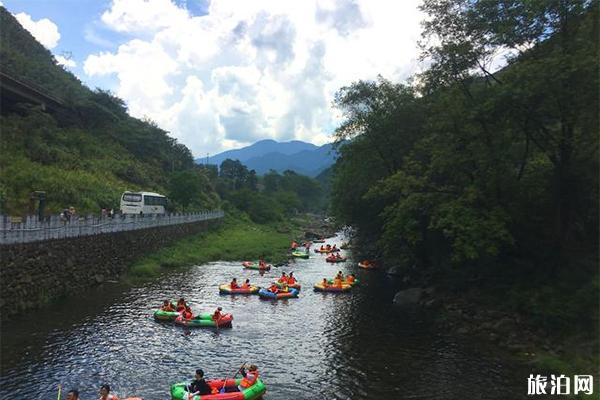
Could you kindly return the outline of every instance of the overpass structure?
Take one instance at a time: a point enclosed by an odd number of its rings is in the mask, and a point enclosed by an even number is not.
[[[7,104],[24,103],[28,103],[40,105],[44,111],[59,111],[65,107],[63,101],[49,94],[42,89],[31,83],[26,83],[9,75],[4,72],[0,71],[0,95],[2,99],[2,109]]]

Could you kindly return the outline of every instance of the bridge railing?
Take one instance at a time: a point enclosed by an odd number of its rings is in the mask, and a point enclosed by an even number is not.
[[[138,215],[130,214],[110,216],[99,216],[89,215],[85,217],[72,217],[69,221],[57,215],[52,215],[41,221],[35,216],[29,216],[23,219],[0,215],[0,244],[28,243],[32,242],[94,235],[151,228],[163,226],[183,224],[223,218],[225,213],[220,210],[183,214],[149,215]]]

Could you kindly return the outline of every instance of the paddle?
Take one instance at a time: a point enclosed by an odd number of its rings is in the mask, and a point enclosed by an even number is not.
[[[235,378],[239,372],[247,363],[248,362],[244,362],[236,371],[236,373],[234,374],[232,379],[236,379]],[[225,393],[225,389],[227,377],[225,377],[223,385],[220,391],[220,393]]]
[[[60,400],[61,398],[61,394],[62,386],[60,383],[58,386],[58,395],[57,400]]]

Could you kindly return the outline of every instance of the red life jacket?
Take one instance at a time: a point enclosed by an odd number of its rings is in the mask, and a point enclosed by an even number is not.
[[[287,281],[288,285],[292,285],[296,283],[297,282],[295,278],[293,277],[289,277]]]
[[[240,383],[240,386],[245,389],[255,384],[259,376],[259,374],[258,370],[254,370],[256,371],[249,371],[246,373],[246,377],[243,378]]]
[[[189,320],[191,320],[193,316],[192,312],[186,311],[184,311],[182,315],[184,319]]]
[[[278,281],[280,283],[288,283],[289,281],[287,277],[285,276],[281,276]]]
[[[222,316],[220,312],[219,311],[215,311],[212,317],[213,320],[215,321],[219,320]]]
[[[237,283],[232,281],[230,284],[230,287],[233,289],[239,288],[238,284]]]

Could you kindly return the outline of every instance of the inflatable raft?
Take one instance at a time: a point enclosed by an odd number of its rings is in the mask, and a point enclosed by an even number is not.
[[[338,293],[343,292],[347,292],[351,290],[352,286],[346,283],[342,283],[341,287],[330,286],[324,287],[321,282],[314,285],[314,291],[323,292],[334,292]]]
[[[352,283],[350,283],[345,280],[341,283],[345,284],[349,284],[351,286],[355,286],[359,284],[359,280],[355,278],[354,282]],[[328,279],[328,283],[331,284],[333,284],[333,279]]]
[[[154,312],[154,319],[158,321],[174,321],[180,314],[181,313],[175,311],[171,312],[163,311],[159,309]]]
[[[300,283],[297,282],[293,284],[288,284],[288,288],[293,288],[299,291],[301,290],[301,286]],[[283,284],[279,282],[275,282],[275,283],[280,289],[283,288]]]
[[[375,263],[367,261],[361,261],[363,262],[359,262],[358,265],[360,268],[367,269],[375,269],[377,268]]]
[[[309,258],[309,254],[305,252],[301,251],[293,251],[291,254],[292,257],[299,258],[307,259]]]
[[[260,398],[266,393],[266,387],[259,377],[254,384],[241,392],[215,393],[216,394],[189,396],[186,390],[186,383],[177,383],[171,386],[171,398],[174,400],[255,400]],[[223,380],[207,380],[208,385],[217,391],[220,391],[223,386],[232,387],[236,387],[241,383],[241,378],[235,380],[231,379]]]
[[[326,254],[331,252],[331,250],[324,249],[320,249],[321,248],[317,249],[314,249],[315,254],[316,253],[319,253]]]
[[[338,258],[334,256],[329,256],[326,258],[326,262],[335,263],[344,262],[348,259],[345,257]]]
[[[264,288],[261,288],[258,293],[258,294],[262,299],[266,299],[277,300],[289,298],[294,298],[298,297],[298,290],[293,288],[289,289],[289,291],[287,292],[280,292],[276,294]]]
[[[217,327],[217,323],[212,319],[212,315],[207,313],[203,313],[190,320],[184,320],[181,316],[176,318],[175,321],[176,324],[188,327]],[[224,314],[218,322],[218,328],[227,327],[231,327],[233,318],[232,314]]]
[[[240,288],[232,289],[230,285],[231,284],[223,284],[219,286],[219,290],[220,294],[232,294],[230,295],[239,294],[256,294],[260,288],[257,286],[252,285],[248,288]]]
[[[258,264],[260,263],[256,263],[249,261],[244,261],[242,264],[242,265],[245,269],[262,270],[270,270],[272,266],[271,264],[266,264],[266,265],[262,267]]]

